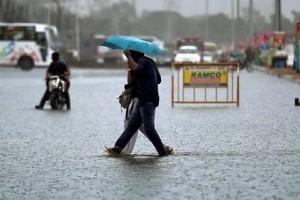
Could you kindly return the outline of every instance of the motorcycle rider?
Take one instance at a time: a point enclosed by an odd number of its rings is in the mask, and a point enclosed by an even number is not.
[[[69,79],[71,74],[70,69],[65,63],[60,60],[60,55],[58,52],[54,52],[52,55],[52,61],[49,66],[46,72],[46,78],[45,76],[46,84],[46,90],[39,104],[34,107],[37,109],[43,109],[45,103],[49,98],[50,93],[48,84],[50,80],[50,76],[55,75],[59,76],[61,79],[65,81],[66,85],[65,92],[65,96],[67,108],[69,110],[71,109],[70,98],[68,90],[69,90],[70,85],[70,81]]]

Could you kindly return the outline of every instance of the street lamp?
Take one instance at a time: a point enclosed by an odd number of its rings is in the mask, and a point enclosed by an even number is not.
[[[236,10],[237,13],[237,19],[241,18],[240,17],[240,0],[237,0],[236,7],[237,12]]]

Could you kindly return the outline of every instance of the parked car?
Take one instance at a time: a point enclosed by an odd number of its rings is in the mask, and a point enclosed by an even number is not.
[[[230,56],[232,62],[233,61],[238,62],[240,65],[244,63],[246,59],[246,57],[244,53],[242,52],[232,52]]]
[[[214,62],[216,60],[217,52],[217,47],[216,43],[210,42],[204,42],[204,47],[203,58],[203,62]]]
[[[208,52],[203,52],[203,62],[212,62],[216,59],[214,57],[216,56],[211,52],[206,51]]]
[[[201,61],[201,57],[197,47],[192,45],[187,45],[185,46],[181,46],[176,53],[174,60],[174,62],[179,63],[197,63]]]

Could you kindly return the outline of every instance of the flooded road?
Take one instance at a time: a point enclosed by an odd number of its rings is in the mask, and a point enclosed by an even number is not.
[[[129,156],[122,158],[106,157],[103,146],[111,146],[122,132],[124,111],[122,112],[117,100],[126,80],[126,70],[73,70],[70,93],[72,105],[72,111],[52,111],[48,104],[44,110],[35,110],[33,106],[38,103],[45,89],[43,79],[45,70],[39,68],[29,72],[0,67],[0,199],[31,199],[178,199],[289,199],[294,200],[300,198],[300,108],[294,107],[294,97],[300,97],[300,85],[295,83],[259,72],[249,73],[241,71],[241,92],[240,107],[228,105],[221,106],[177,105],[171,109],[170,84],[171,71],[165,68],[161,68],[162,82],[159,89],[161,101],[156,114],[156,127],[164,143],[173,145],[178,155],[158,159],[154,147],[143,135],[139,135],[134,151],[139,156]]]

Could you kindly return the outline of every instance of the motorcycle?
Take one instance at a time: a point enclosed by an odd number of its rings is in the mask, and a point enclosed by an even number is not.
[[[62,78],[62,77],[55,75],[56,76],[52,75],[54,76],[50,76],[48,86],[50,94],[49,97],[49,101],[50,105],[53,110],[61,110],[66,104],[65,89],[66,91],[66,83]]]

